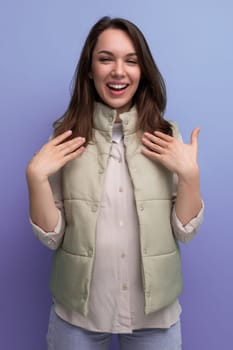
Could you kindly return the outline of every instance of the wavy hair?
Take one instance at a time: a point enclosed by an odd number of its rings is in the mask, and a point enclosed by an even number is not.
[[[84,44],[74,75],[71,99],[68,108],[62,117],[54,123],[55,132],[55,136],[69,129],[73,131],[72,137],[79,136],[85,137],[87,142],[92,141],[94,103],[100,100],[92,79],[90,79],[89,74],[91,70],[92,60],[92,55],[99,36],[102,32],[110,28],[119,29],[125,32],[132,41],[138,55],[138,60],[141,71],[141,77],[138,88],[133,98],[133,102],[137,109],[138,115],[137,130],[151,132],[158,130],[170,135],[172,135],[172,126],[163,116],[166,106],[166,89],[164,80],[154,60],[147,42],[144,36],[138,27],[128,20],[121,18],[112,18],[105,16],[98,21],[92,28],[89,33]]]

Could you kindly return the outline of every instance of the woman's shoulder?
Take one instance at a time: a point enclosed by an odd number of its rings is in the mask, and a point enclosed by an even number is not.
[[[179,129],[178,123],[176,121],[172,120],[168,120],[172,127],[173,135],[173,137],[178,138],[180,134]]]

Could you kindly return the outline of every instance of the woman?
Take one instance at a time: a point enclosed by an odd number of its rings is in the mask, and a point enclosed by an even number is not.
[[[33,228],[40,240],[55,251],[52,270],[51,287],[54,303],[51,310],[47,340],[49,350],[108,349],[111,335],[117,332],[121,349],[161,349],[172,350],[181,349],[180,318],[181,309],[177,299],[182,289],[178,240],[185,242],[192,238],[201,223],[203,212],[199,184],[199,171],[197,160],[199,127],[192,132],[190,144],[183,144],[176,125],[165,120],[163,116],[166,105],[166,93],[163,79],[154,61],[147,43],[141,31],[132,23],[124,19],[104,17],[93,26],[85,42],[76,71],[73,93],[66,113],[55,125],[54,137],[31,159],[27,169],[27,176],[30,200],[30,216]]]

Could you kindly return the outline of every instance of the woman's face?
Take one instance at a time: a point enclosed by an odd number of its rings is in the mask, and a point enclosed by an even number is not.
[[[94,82],[95,87],[100,98],[105,104],[117,110],[118,114],[128,111],[131,107],[133,97],[138,87],[141,75],[141,70],[139,66],[137,54],[134,46],[128,35],[123,31],[119,29],[114,29],[110,28],[101,33],[94,48],[92,58],[92,63],[90,75]]]

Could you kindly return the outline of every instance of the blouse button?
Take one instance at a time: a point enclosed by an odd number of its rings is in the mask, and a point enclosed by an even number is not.
[[[125,283],[122,285],[122,288],[125,292],[128,288],[126,283]]]

